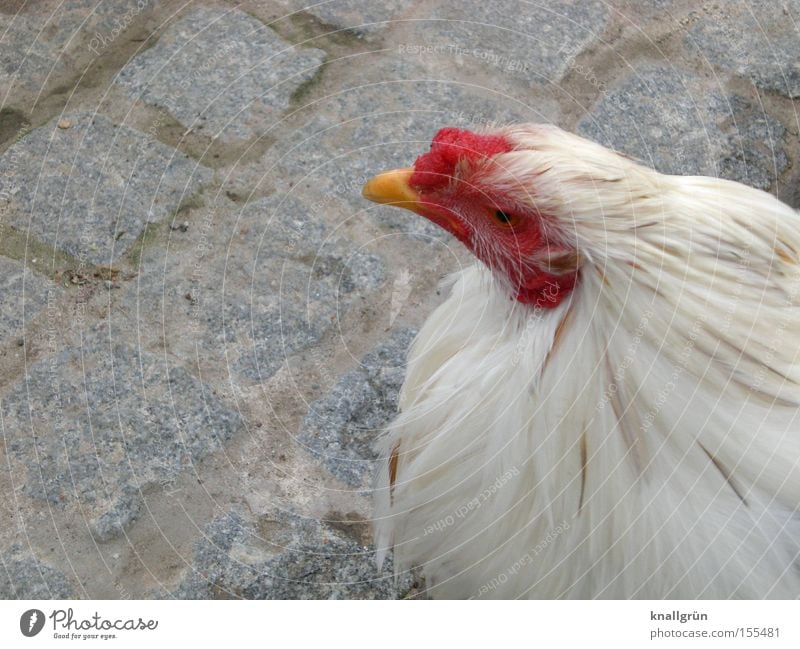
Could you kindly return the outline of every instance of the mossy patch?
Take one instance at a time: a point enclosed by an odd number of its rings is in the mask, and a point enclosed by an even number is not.
[[[22,112],[9,108],[4,108],[0,110],[0,152],[9,147],[24,136],[31,129],[31,123],[26,116]]]
[[[41,242],[27,233],[7,225],[0,225],[0,255],[23,262],[29,267],[51,279],[57,280],[66,269],[72,268],[77,269],[82,265],[77,258],[56,248],[50,244]],[[88,269],[92,266],[84,264]]]

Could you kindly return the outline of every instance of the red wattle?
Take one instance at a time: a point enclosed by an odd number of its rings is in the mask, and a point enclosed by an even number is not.
[[[553,308],[559,305],[569,294],[573,289],[577,281],[578,272],[561,275],[554,275],[547,273],[542,273],[526,277],[524,283],[518,287],[516,298],[520,302],[533,305],[540,308]]]

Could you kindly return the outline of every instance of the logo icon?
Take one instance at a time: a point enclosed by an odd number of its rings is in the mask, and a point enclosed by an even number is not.
[[[27,637],[32,637],[38,634],[43,628],[45,621],[44,613],[40,610],[36,609],[31,609],[24,612],[20,619],[20,631]]]

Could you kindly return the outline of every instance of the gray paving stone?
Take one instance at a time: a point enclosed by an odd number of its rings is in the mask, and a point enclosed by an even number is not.
[[[160,221],[172,213],[212,177],[211,171],[182,154],[138,131],[113,123],[106,117],[89,113],[74,113],[58,118],[32,131],[7,150],[0,158],[0,175],[4,175],[10,188],[8,223],[89,263],[109,264],[122,255],[138,237],[147,223]],[[59,128],[57,123],[70,124],[69,128]]]
[[[289,107],[292,94],[314,77],[325,58],[323,50],[294,47],[261,22],[241,11],[197,7],[163,33],[156,45],[133,58],[118,75],[117,82],[127,89],[130,96],[166,110],[185,126],[200,130],[209,137],[220,137],[225,140],[247,139],[264,131]]]
[[[204,531],[204,537],[196,544],[193,563],[173,596],[184,599],[242,598],[249,599],[394,599],[403,595],[411,587],[412,577],[403,574],[395,584],[390,560],[380,574],[376,569],[373,550],[324,522],[287,513],[277,513],[273,518],[260,521],[258,526],[234,511],[216,518]],[[269,535],[258,530],[269,529]]]
[[[181,248],[176,242],[169,250],[159,247],[146,251],[137,281],[120,292],[112,325],[121,332],[136,329],[166,341],[172,352],[194,359],[198,352],[205,356],[224,356],[227,370],[248,381],[265,381],[298,354],[318,343],[359,297],[381,286],[386,275],[382,259],[335,232],[303,201],[277,194],[248,204],[238,210],[209,207],[191,220]],[[214,215],[214,223],[204,221]]]
[[[789,164],[785,150],[786,131],[779,121],[763,113],[760,107],[737,95],[726,95],[705,85],[701,80],[673,68],[649,65],[640,67],[619,85],[610,89],[578,124],[578,132],[604,144],[638,158],[661,172],[675,174],[698,174],[723,177],[764,189],[771,186]]]
[[[283,0],[282,4],[290,11],[307,13],[336,30],[346,30],[362,38],[369,38],[381,33],[392,25],[392,20],[401,15],[415,4],[409,0],[387,0],[380,2],[364,0]]]
[[[62,572],[44,564],[17,548],[10,552],[0,556],[0,599],[36,600],[45,599],[66,599],[75,596],[69,580]]]
[[[692,54],[706,57],[711,64],[752,80],[754,84],[763,89],[777,92],[791,98],[800,98],[800,62],[797,55],[800,44],[800,0],[748,0],[747,2],[721,3],[715,6],[713,11],[699,19],[686,35],[687,47]]]
[[[373,449],[374,440],[395,415],[398,407],[398,396],[405,374],[407,350],[415,334],[412,330],[405,329],[396,332],[389,340],[379,345],[364,357],[355,369],[343,375],[327,396],[311,405],[297,440],[309,449],[337,477],[348,484],[356,487],[369,485],[377,469],[378,458]]]
[[[0,9],[0,19],[8,22],[15,28],[33,36],[27,46],[44,54],[63,54],[73,48],[87,46],[86,37],[103,37],[109,47],[138,18],[149,15],[164,5],[164,0],[38,0],[34,3],[27,2],[20,8],[6,12]]]
[[[22,333],[23,325],[31,321],[51,302],[61,295],[62,289],[42,275],[25,266],[23,262],[0,257],[0,344],[6,343],[11,337]]]
[[[548,3],[530,2],[523,0],[501,0],[494,2],[471,0],[456,3],[443,0],[436,5],[414,31],[417,41],[407,44],[406,51],[412,55],[416,46],[438,48],[433,55],[454,57],[467,66],[480,65],[496,74],[509,76],[534,84],[550,84],[560,80],[577,54],[599,39],[605,30],[611,13],[606,4],[600,0],[560,0]]]
[[[331,329],[357,296],[379,287],[386,277],[382,259],[371,253],[356,249],[351,242],[331,234],[327,228],[321,228],[305,205],[290,199],[271,206],[269,212],[263,212],[258,203],[248,207],[252,216],[263,221],[263,214],[270,214],[271,218],[261,229],[260,245],[255,251],[254,263],[248,267],[228,268],[235,274],[248,279],[248,294],[229,292],[225,297],[228,322],[246,346],[234,368],[247,378],[263,381],[285,364],[293,355],[314,345]],[[243,250],[240,259],[246,259],[248,253]]]
[[[66,47],[75,26],[62,21],[62,29],[53,29],[53,23],[47,23],[48,14],[30,15],[26,13],[0,14],[0,106],[15,99],[9,91],[13,87],[35,93],[41,92],[47,83],[56,82],[63,79],[73,61]]]
[[[219,449],[241,426],[240,415],[225,406],[181,367],[165,363],[165,358],[142,352],[109,337],[105,326],[83,335],[83,349],[69,349],[30,365],[26,376],[3,395],[1,404],[9,456],[18,470],[28,496],[58,505],[77,505],[94,518],[93,530],[99,541],[114,537],[136,519],[140,502],[140,489],[169,482],[213,450]]]
[[[13,101],[12,86],[15,90],[21,88],[35,94],[43,89],[49,78],[62,78],[67,68],[64,57],[42,55],[35,46],[36,33],[24,19],[7,16],[0,14],[0,108]]]
[[[79,73],[80,61],[99,56],[107,56],[114,48],[117,42],[134,21],[153,14],[163,4],[162,0],[37,0],[36,4],[27,2],[23,11],[13,10],[5,15],[0,6],[0,107],[8,100],[13,102],[17,97],[6,95],[10,87],[21,88],[36,95],[47,85],[63,85],[73,73]]]

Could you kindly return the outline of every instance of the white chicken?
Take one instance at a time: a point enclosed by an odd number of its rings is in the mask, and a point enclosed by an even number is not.
[[[392,548],[397,569],[421,567],[431,596],[453,598],[794,598],[800,596],[798,505],[800,501],[800,217],[793,209],[764,192],[718,178],[665,176],[590,141],[548,125],[519,125],[477,133],[447,127],[412,167],[377,175],[364,188],[365,198],[413,210],[454,234],[482,262],[449,277],[450,295],[425,322],[410,351],[399,414],[379,443],[385,461],[376,490],[375,534],[380,560]]]

